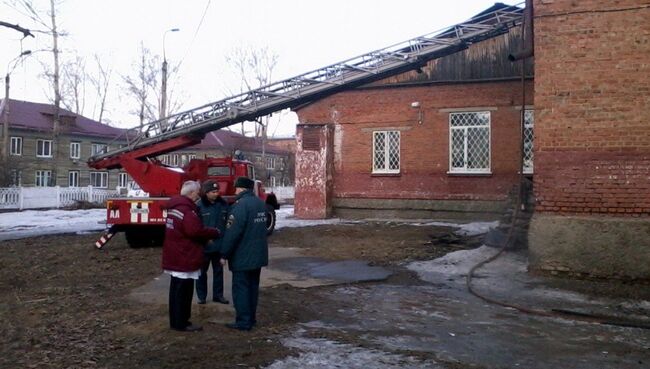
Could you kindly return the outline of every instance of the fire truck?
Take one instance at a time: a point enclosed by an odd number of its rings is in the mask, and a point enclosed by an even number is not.
[[[465,22],[322,68],[163,118],[125,132],[126,146],[92,156],[87,163],[91,168],[106,170],[124,168],[149,196],[144,198],[117,198],[107,200],[107,224],[111,226],[97,243],[98,248],[103,246],[115,232],[124,231],[131,246],[161,243],[163,235],[164,210],[159,205],[170,196],[178,193],[184,180],[204,180],[209,178],[217,180],[228,196],[232,194],[233,178],[242,174],[254,179],[251,163],[230,158],[193,160],[184,169],[172,168],[162,165],[155,157],[197,144],[210,132],[246,121],[254,121],[258,118],[288,108],[299,107],[321,98],[412,70],[420,71],[429,61],[467,49],[471,44],[501,35],[522,23],[522,8],[497,3],[491,10],[482,13]],[[275,222],[276,197],[272,194],[266,194],[261,181],[256,181],[256,194],[266,202],[269,216],[267,226],[271,232]]]
[[[267,193],[261,181],[256,180],[253,164],[248,161],[230,157],[218,158],[193,159],[185,166],[181,168],[167,166],[156,159],[138,160],[138,150],[118,157],[119,166],[127,171],[140,189],[140,195],[143,191],[147,196],[131,196],[111,198],[106,200],[106,221],[109,227],[102,235],[95,245],[100,249],[118,232],[124,232],[128,243],[131,247],[154,246],[161,245],[164,238],[166,215],[164,205],[171,195],[178,194],[183,183],[188,180],[197,180],[201,182],[210,179],[219,183],[221,197],[231,204],[236,200],[234,182],[237,177],[243,176],[253,179],[255,183],[253,192],[266,203],[267,223],[266,223],[268,235],[274,231],[276,217],[275,212],[280,206],[274,193]],[[96,169],[106,168],[106,164],[115,169],[114,164],[103,162],[94,164]],[[184,147],[188,142],[181,140]]]

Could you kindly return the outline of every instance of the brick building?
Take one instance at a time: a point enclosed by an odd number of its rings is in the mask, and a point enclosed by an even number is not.
[[[596,276],[650,279],[650,0],[608,0],[570,1],[536,0],[534,4],[535,20],[535,173],[534,184],[537,206],[529,234],[532,269],[572,273]]]
[[[470,46],[466,50],[429,62],[418,71],[412,71],[327,97],[296,109],[300,123],[297,130],[295,213],[302,218],[319,218],[333,215],[347,217],[385,216],[455,218],[459,217],[494,218],[502,214],[509,194],[519,181],[519,125],[522,106],[521,64],[507,61],[507,55],[521,47],[521,29],[513,28],[509,32]],[[529,141],[532,145],[532,65],[528,65],[526,86],[527,100],[524,105],[530,124]],[[507,6],[498,3],[483,13]],[[528,160],[527,170],[532,174],[532,161]],[[528,157],[532,156],[531,145],[527,145]]]
[[[128,175],[122,171],[101,171],[90,169],[86,164],[87,159],[96,153],[126,144],[124,130],[109,126],[63,109],[60,110],[60,131],[58,139],[54,138],[53,125],[54,105],[15,100],[9,100],[8,133],[7,145],[8,161],[2,165],[1,172],[5,185],[15,185],[43,187],[48,186],[78,187],[91,185],[98,188],[113,188],[127,185]],[[2,118],[0,126],[4,124],[4,117],[1,113]]]
[[[528,78],[524,90],[516,79],[521,73],[516,64],[504,64],[507,53],[519,50],[520,29],[512,29],[507,34],[475,44],[462,52],[429,62],[420,73],[410,72],[328,97],[297,109],[301,124],[297,128],[296,215],[307,218],[360,215],[455,217],[470,213],[471,217],[495,215],[505,207],[508,194],[518,182],[519,120],[523,102],[525,130],[524,150],[525,172],[533,180],[536,207],[529,231],[530,269],[599,277],[650,279],[650,21],[650,0],[588,1],[534,0],[534,79]],[[522,89],[527,97],[522,103]],[[532,77],[532,69],[524,74]]]

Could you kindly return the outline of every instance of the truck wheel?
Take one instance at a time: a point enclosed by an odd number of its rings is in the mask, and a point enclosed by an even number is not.
[[[156,246],[162,246],[164,239],[164,227],[159,227],[135,227],[125,230],[125,234],[127,242],[131,248],[149,247]]]
[[[266,222],[267,235],[271,235],[273,232],[275,227],[276,221],[276,215],[275,210],[273,206],[269,204],[266,204],[266,213],[267,217]]]

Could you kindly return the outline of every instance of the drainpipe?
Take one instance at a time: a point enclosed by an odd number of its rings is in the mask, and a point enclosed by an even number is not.
[[[523,48],[518,51],[508,55],[508,59],[511,61],[515,61],[523,59],[530,57],[534,55],[534,38],[533,15],[534,14],[533,7],[533,0],[526,0],[524,12]]]

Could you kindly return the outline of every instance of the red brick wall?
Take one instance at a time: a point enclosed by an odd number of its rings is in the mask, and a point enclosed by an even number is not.
[[[650,209],[650,1],[616,0],[589,0],[578,1],[536,0],[535,5],[535,134],[535,191],[538,202],[537,211],[548,213],[582,213],[636,216],[649,216]]]
[[[368,198],[488,200],[503,200],[518,180],[519,111],[515,107],[521,105],[521,82],[499,82],[373,89],[362,89],[340,93],[307,106],[297,111],[301,124],[330,122],[335,124],[333,143],[334,158],[333,181],[333,197],[354,198]],[[447,173],[449,169],[449,112],[440,112],[440,109],[475,107],[497,108],[491,112],[491,160],[492,174],[487,176],[451,175]],[[372,130],[385,129],[401,129],[401,173],[397,176],[372,175]],[[418,124],[419,110],[411,107],[411,102],[420,101],[422,122]],[[528,104],[532,105],[532,83],[528,83]]]

